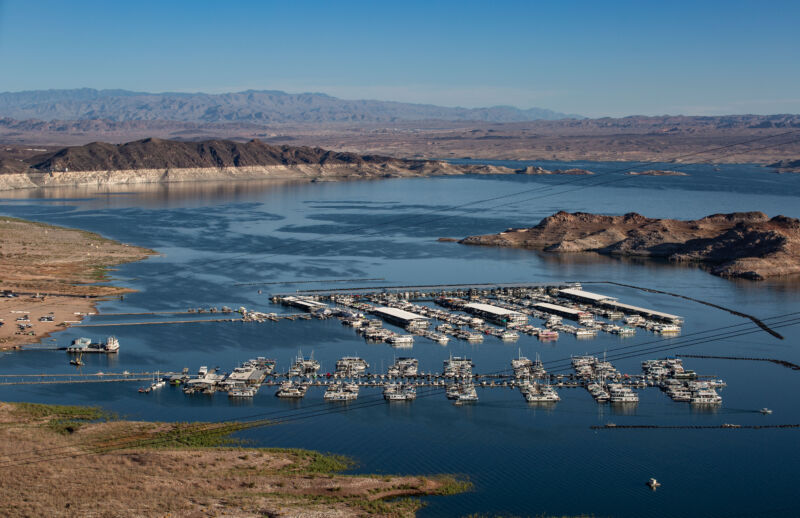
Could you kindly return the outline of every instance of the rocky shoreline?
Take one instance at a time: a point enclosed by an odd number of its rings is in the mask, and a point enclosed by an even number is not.
[[[497,234],[470,236],[457,242],[468,245],[527,248],[557,253],[593,252],[616,256],[664,258],[674,262],[695,262],[708,264],[711,273],[723,277],[759,280],[771,277],[800,274],[800,220],[783,216],[770,217],[760,212],[717,214],[696,220],[680,220],[648,218],[636,213],[614,216],[580,213],[569,213],[561,211],[544,219],[532,228],[508,229]]]
[[[340,180],[416,177],[476,174],[516,174],[512,169],[493,166],[462,166],[441,162],[423,162],[406,167],[390,166],[335,166],[313,165],[223,167],[109,170],[76,171],[48,173],[44,172],[26,172],[0,175],[0,191],[54,187],[105,187],[119,185],[216,181],[285,180],[335,181]]]

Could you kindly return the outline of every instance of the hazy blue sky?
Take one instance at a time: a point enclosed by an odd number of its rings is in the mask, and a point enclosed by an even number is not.
[[[66,1],[0,0],[0,91],[77,87],[118,88],[146,91],[189,91],[222,92],[249,89],[278,89],[293,92],[315,91],[352,99],[366,98],[465,106],[508,104],[524,107],[536,106],[591,116],[641,114],[800,113],[800,0],[721,1],[484,1],[278,1]]]

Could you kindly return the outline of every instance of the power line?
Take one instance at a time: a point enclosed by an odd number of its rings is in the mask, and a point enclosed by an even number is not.
[[[475,200],[457,205],[426,211],[421,214],[414,214],[398,218],[386,223],[375,223],[347,230],[331,236],[334,240],[343,236],[355,234],[365,230],[374,230],[378,227],[384,226],[397,227],[401,223],[431,214],[463,209],[488,202],[509,199],[529,193],[547,191],[565,185],[611,175],[632,170],[644,165],[652,163],[642,161],[633,165],[605,172],[595,176],[580,176],[568,179],[553,185],[541,186],[487,198]],[[667,160],[667,163],[695,156],[735,147],[746,144],[780,137],[800,132],[800,130],[793,130],[778,134],[760,137],[705,150],[680,155]],[[259,258],[264,259],[276,256],[278,252],[294,246],[308,244],[331,243],[327,235],[320,238],[311,238],[288,244],[275,246],[260,252],[276,252]],[[253,254],[249,252],[205,261],[200,266],[235,260]],[[192,268],[187,265],[176,265],[166,272],[159,272],[159,276],[180,270],[184,272]],[[590,184],[582,188],[589,187],[627,180],[635,177],[631,176],[625,176],[620,178],[614,178],[612,182]],[[451,218],[457,215],[448,215],[416,224],[420,226],[433,221],[440,221]],[[763,147],[762,149],[785,145],[795,140]],[[554,195],[563,194],[577,189],[549,194]],[[519,200],[515,203],[539,198],[535,197],[523,200]],[[479,210],[488,210],[497,207],[484,207]],[[366,237],[377,235],[381,232],[373,232]]]
[[[671,340],[664,345],[664,339],[654,340],[613,348],[610,351],[618,351],[632,349],[639,349],[647,345],[662,344],[658,346],[647,350],[648,353],[664,348],[669,348],[681,343],[680,340],[687,340],[691,337],[696,337],[692,340],[705,340],[697,335],[703,335],[719,331],[751,325],[751,322],[742,322],[742,323],[705,330],[683,335],[678,341]],[[563,366],[560,364],[571,361],[571,356],[559,359],[542,362],[549,367],[552,374],[554,366],[558,370],[565,370],[570,364]],[[240,417],[240,419],[260,419],[275,416],[280,416],[288,411],[283,410],[273,412],[254,414],[247,416]],[[770,321],[800,314],[800,312],[793,312],[766,318],[764,320]],[[310,408],[319,407],[329,408],[328,402],[323,402],[297,410],[300,411],[305,411]],[[512,369],[504,369],[487,374],[494,375],[508,373]],[[585,354],[594,354],[607,353],[609,349]],[[226,424],[228,421],[218,421],[218,423]],[[721,338],[728,338],[727,334]]]
[[[283,424],[325,415],[344,412],[352,410],[386,404],[381,396],[373,400],[369,400],[342,407],[308,411],[304,409],[289,412],[287,417],[279,417],[275,419],[264,419],[265,414],[259,414],[260,420],[256,421],[234,423],[226,422],[211,423],[210,427],[217,423],[217,428],[207,428],[177,435],[177,437],[184,437],[203,433],[216,432],[223,433],[228,427],[232,431],[276,424]],[[17,459],[7,456],[12,461],[0,462],[0,468],[29,464],[62,458],[72,458],[80,456],[106,453],[120,449],[125,449],[140,446],[151,446],[161,444],[167,444],[175,440],[176,436],[165,436],[143,441],[140,440],[130,444],[113,447],[96,446],[88,451],[72,454],[61,454],[57,452],[46,455],[37,455],[46,450],[36,450],[34,456],[29,458]],[[716,337],[710,337],[694,340],[678,345],[673,342],[665,347],[651,349],[613,358],[611,359],[622,359],[660,351],[686,347],[721,340],[733,336],[742,336],[760,332],[760,328],[749,331],[722,334]],[[781,322],[774,326],[778,328],[792,326],[800,324],[800,317]],[[441,391],[441,387],[435,387],[418,393],[418,398],[428,397]],[[54,450],[72,448],[72,446],[51,448]],[[509,372],[508,368],[495,373]],[[783,316],[766,318],[768,320]],[[752,325],[748,322],[743,324]]]
[[[728,338],[748,335],[760,332],[760,328],[755,330],[739,332],[733,332],[713,337],[702,339],[694,339],[688,342],[683,342],[679,341],[659,346],[616,355],[612,355],[607,359],[611,361],[630,358],[640,356],[643,354],[649,354],[682,348],[684,347],[722,340]],[[779,322],[773,327],[780,328],[795,325],[800,323],[800,318],[794,318],[785,321]],[[558,367],[555,371],[564,371],[567,367]]]
[[[585,182],[587,177],[578,177],[578,178],[566,180],[555,185],[534,188],[484,199],[471,201],[460,205],[437,209],[429,211],[425,214],[430,214],[448,211],[456,210],[492,201],[511,198],[535,191],[540,191],[551,190],[557,187],[581,181]],[[779,137],[800,132],[800,130],[794,130],[779,134],[756,138],[710,149],[686,154],[675,157],[668,162],[673,162],[690,157],[730,148],[750,143]],[[620,178],[616,178],[606,182],[597,182],[578,188],[592,187],[625,180],[631,177],[628,176]],[[608,176],[615,173],[628,171],[639,167],[639,165],[634,165],[603,173],[602,176]],[[251,254],[240,254],[238,255],[226,257],[218,260],[207,261],[202,265],[207,265],[211,263],[223,261],[228,261]],[[376,226],[382,226],[379,224],[371,225],[353,229],[344,233],[349,234],[363,230],[370,229],[374,230]],[[400,222],[418,218],[421,215],[417,214],[395,220],[390,224],[395,225]],[[699,343],[704,343],[702,340],[696,342],[675,346],[673,342],[671,347],[659,350],[665,350],[692,345]],[[787,144],[795,141],[791,141],[764,147],[758,149],[764,149]],[[318,242],[322,239],[310,239],[301,242],[300,244],[311,242]],[[566,192],[571,192],[578,189],[573,189],[570,191],[563,191],[559,193],[554,193],[554,195],[562,194]],[[277,250],[282,248],[286,248],[286,245],[272,248],[272,250]],[[438,221],[456,216],[454,214],[443,218],[439,218]],[[713,341],[725,338],[707,339],[705,341]],[[176,269],[180,269],[187,270],[184,266],[176,267]],[[640,162],[637,164],[647,164],[652,162]],[[346,407],[342,409],[334,409],[338,411],[349,409]],[[513,203],[519,203],[526,200],[519,200]],[[618,359],[629,357],[630,356],[620,356]],[[649,351],[658,350],[659,348],[653,348]],[[319,412],[326,412],[331,411],[328,409]],[[745,333],[741,333],[741,335],[750,334],[750,332]],[[271,257],[278,254],[273,254],[266,257]],[[304,417],[299,417],[295,415],[295,418],[306,418]],[[488,210],[485,207],[480,210]],[[741,153],[731,153],[735,155]],[[785,324],[789,326],[795,324]],[[379,404],[384,404],[380,400]],[[634,354],[640,354],[640,351]],[[286,420],[282,420],[281,422],[286,422]],[[499,372],[507,372],[507,370]],[[172,438],[167,439],[172,441]]]
[[[701,335],[738,327],[746,326],[751,324],[758,325],[752,322],[741,322],[741,323],[723,326],[681,335],[677,340],[682,340],[692,336]],[[666,340],[662,338],[654,340],[605,349],[601,351],[596,351],[585,354],[593,355],[597,355],[611,351],[617,351],[630,349],[658,343],[662,343]],[[800,312],[792,312],[768,318],[764,320],[773,320],[795,315],[800,315]],[[570,356],[560,359],[548,361],[543,363],[552,365],[572,360]]]

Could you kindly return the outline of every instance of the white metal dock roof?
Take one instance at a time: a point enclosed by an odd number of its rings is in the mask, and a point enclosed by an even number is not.
[[[316,308],[327,307],[327,304],[310,299],[291,296],[283,297],[285,302],[300,306],[312,308]]]
[[[386,307],[376,307],[372,312],[408,321],[417,320],[428,320],[427,318],[421,315],[409,312],[401,309]]]
[[[624,310],[627,310],[632,312],[641,313],[654,316],[661,318],[672,320],[683,320],[683,318],[679,316],[635,306],[618,302],[612,301],[614,302],[607,302],[607,305]]]
[[[616,300],[615,298],[603,295],[585,291],[581,289],[571,288],[565,289],[560,289],[558,294],[563,294],[569,296],[580,298],[587,300],[591,300],[596,302],[612,300]]]
[[[479,303],[467,303],[465,307],[500,317],[515,314],[521,314],[521,313],[503,308],[487,304]]]
[[[584,312],[583,311],[563,306],[542,302],[534,305],[535,308],[539,308],[545,310],[557,311],[563,313],[574,315],[578,315]]]

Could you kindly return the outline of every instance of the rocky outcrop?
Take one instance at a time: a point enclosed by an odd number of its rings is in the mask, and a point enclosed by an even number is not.
[[[665,170],[647,170],[638,172],[634,171],[627,172],[626,174],[632,176],[689,176],[689,174],[684,172]]]
[[[800,173],[800,159],[790,160],[791,159],[786,159],[769,164],[768,167],[774,168],[778,172],[789,172]]]
[[[468,237],[458,242],[462,244],[529,248],[558,253],[595,252],[608,255],[664,258],[676,262],[700,262],[709,264],[711,272],[719,276],[758,279],[776,276],[800,274],[800,220],[783,216],[769,217],[761,212],[746,212],[726,214],[716,214],[697,220],[680,220],[648,218],[636,213],[614,216],[580,213],[569,213],[561,211],[544,219],[534,227],[507,230],[498,234]]]
[[[520,169],[516,171],[518,174],[535,175],[593,175],[594,173],[588,170],[575,168],[563,170],[560,169],[550,170],[545,169],[539,166],[528,166],[524,169]]]

